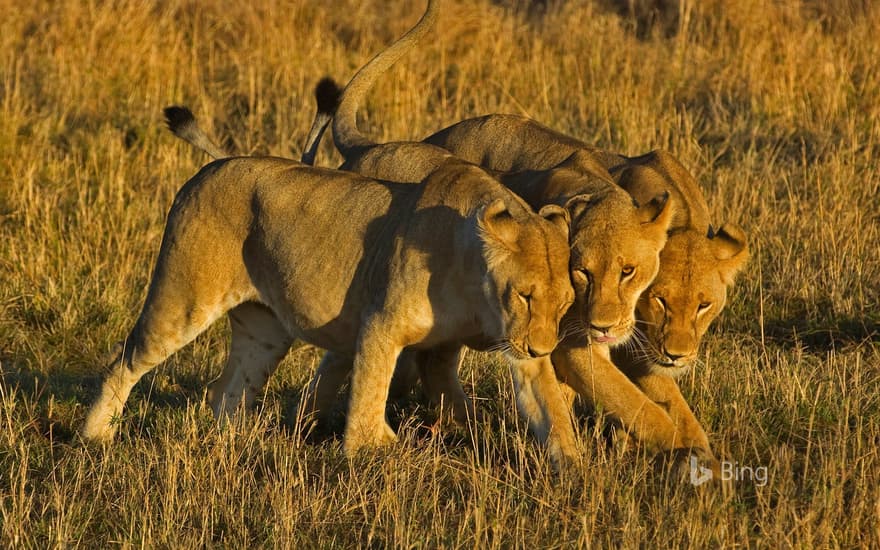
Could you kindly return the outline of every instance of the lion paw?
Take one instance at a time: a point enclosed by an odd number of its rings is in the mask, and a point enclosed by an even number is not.
[[[694,486],[699,486],[709,482],[716,484],[723,481],[720,463],[709,450],[700,448],[680,449],[673,453],[675,462],[673,467],[676,477]]]
[[[393,444],[397,439],[395,432],[383,421],[378,426],[372,427],[365,426],[362,424],[356,427],[347,428],[344,438],[344,452],[350,456],[362,449],[367,448],[375,448]]]

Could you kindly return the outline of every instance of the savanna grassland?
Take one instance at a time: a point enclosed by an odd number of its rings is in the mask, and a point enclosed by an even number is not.
[[[341,452],[342,403],[334,415],[335,431],[305,437],[295,419],[298,396],[321,357],[313,348],[291,351],[253,415],[221,431],[204,402],[204,386],[221,370],[228,345],[228,325],[221,321],[138,383],[113,446],[83,447],[73,436],[97,390],[108,352],[136,320],[174,193],[207,159],[163,129],[160,109],[175,102],[189,104],[213,133],[237,151],[298,157],[314,111],[311,89],[325,73],[343,80],[416,21],[423,1],[258,2],[255,8],[231,1],[0,1],[0,539],[1,547],[496,547],[877,547],[880,543],[880,73],[880,10],[865,2],[729,0],[682,2],[675,21],[649,29],[601,2],[534,3],[446,0],[437,29],[378,84],[364,108],[362,127],[380,140],[420,138],[465,117],[496,112],[520,113],[604,148],[632,155],[663,147],[675,153],[700,181],[717,223],[735,221],[749,232],[752,257],[702,348],[699,365],[680,383],[720,457],[744,466],[766,468],[766,485],[751,480],[691,487],[640,451],[610,446],[595,423],[581,422],[582,476],[557,476],[516,415],[508,372],[495,356],[469,354],[461,375],[486,415],[472,430],[428,429],[435,417],[416,394],[388,410],[402,437],[398,446],[349,461]],[[327,139],[317,163],[334,167],[340,160]]]

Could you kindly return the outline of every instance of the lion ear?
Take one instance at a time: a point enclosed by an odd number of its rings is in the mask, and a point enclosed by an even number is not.
[[[665,233],[668,229],[673,217],[673,206],[669,200],[670,195],[668,191],[665,191],[655,196],[643,205],[639,205],[635,198],[633,201],[637,209],[637,217],[643,225],[650,225],[655,226],[659,230]]]
[[[557,205],[544,205],[537,214],[549,221],[563,232],[563,234],[568,240],[570,223],[570,217],[567,210]]]
[[[719,268],[722,279],[727,285],[732,285],[736,275],[745,264],[749,256],[748,244],[745,232],[738,225],[731,223],[726,223],[719,228],[711,239],[714,251],[714,255],[719,262]]]
[[[488,236],[499,242],[508,248],[515,250],[520,228],[518,223],[513,217],[503,199],[497,198],[483,208],[482,212],[478,216],[478,224],[483,233]]]
[[[563,207],[568,214],[569,218],[569,224],[572,226],[576,225],[579,220],[584,214],[593,204],[592,200],[593,196],[590,194],[579,194],[569,198]]]

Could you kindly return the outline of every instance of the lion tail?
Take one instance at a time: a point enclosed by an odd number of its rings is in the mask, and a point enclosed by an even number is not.
[[[342,93],[333,124],[333,136],[336,147],[346,159],[358,149],[375,145],[375,143],[362,134],[357,127],[356,114],[362,99],[377,79],[395,63],[427,33],[436,21],[439,10],[439,0],[429,0],[425,13],[415,26],[385,50],[374,57],[355,74]]]
[[[317,105],[317,111],[308,135],[305,147],[301,159],[304,164],[313,165],[317,151],[324,132],[332,120],[339,104],[342,91],[338,85],[330,76],[321,79],[316,86],[314,93]]]
[[[199,126],[195,117],[190,109],[185,106],[169,106],[163,110],[168,128],[174,135],[203,151],[215,159],[226,158],[232,155],[213,142]]]

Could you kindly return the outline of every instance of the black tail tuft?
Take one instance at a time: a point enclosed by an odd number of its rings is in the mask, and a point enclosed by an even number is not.
[[[164,109],[165,120],[168,127],[175,134],[182,128],[195,122],[195,118],[191,110],[184,106],[169,106]]]
[[[323,77],[315,87],[315,96],[318,108],[318,112],[330,115],[334,115],[339,103],[342,92],[342,90],[334,80],[330,77]]]

